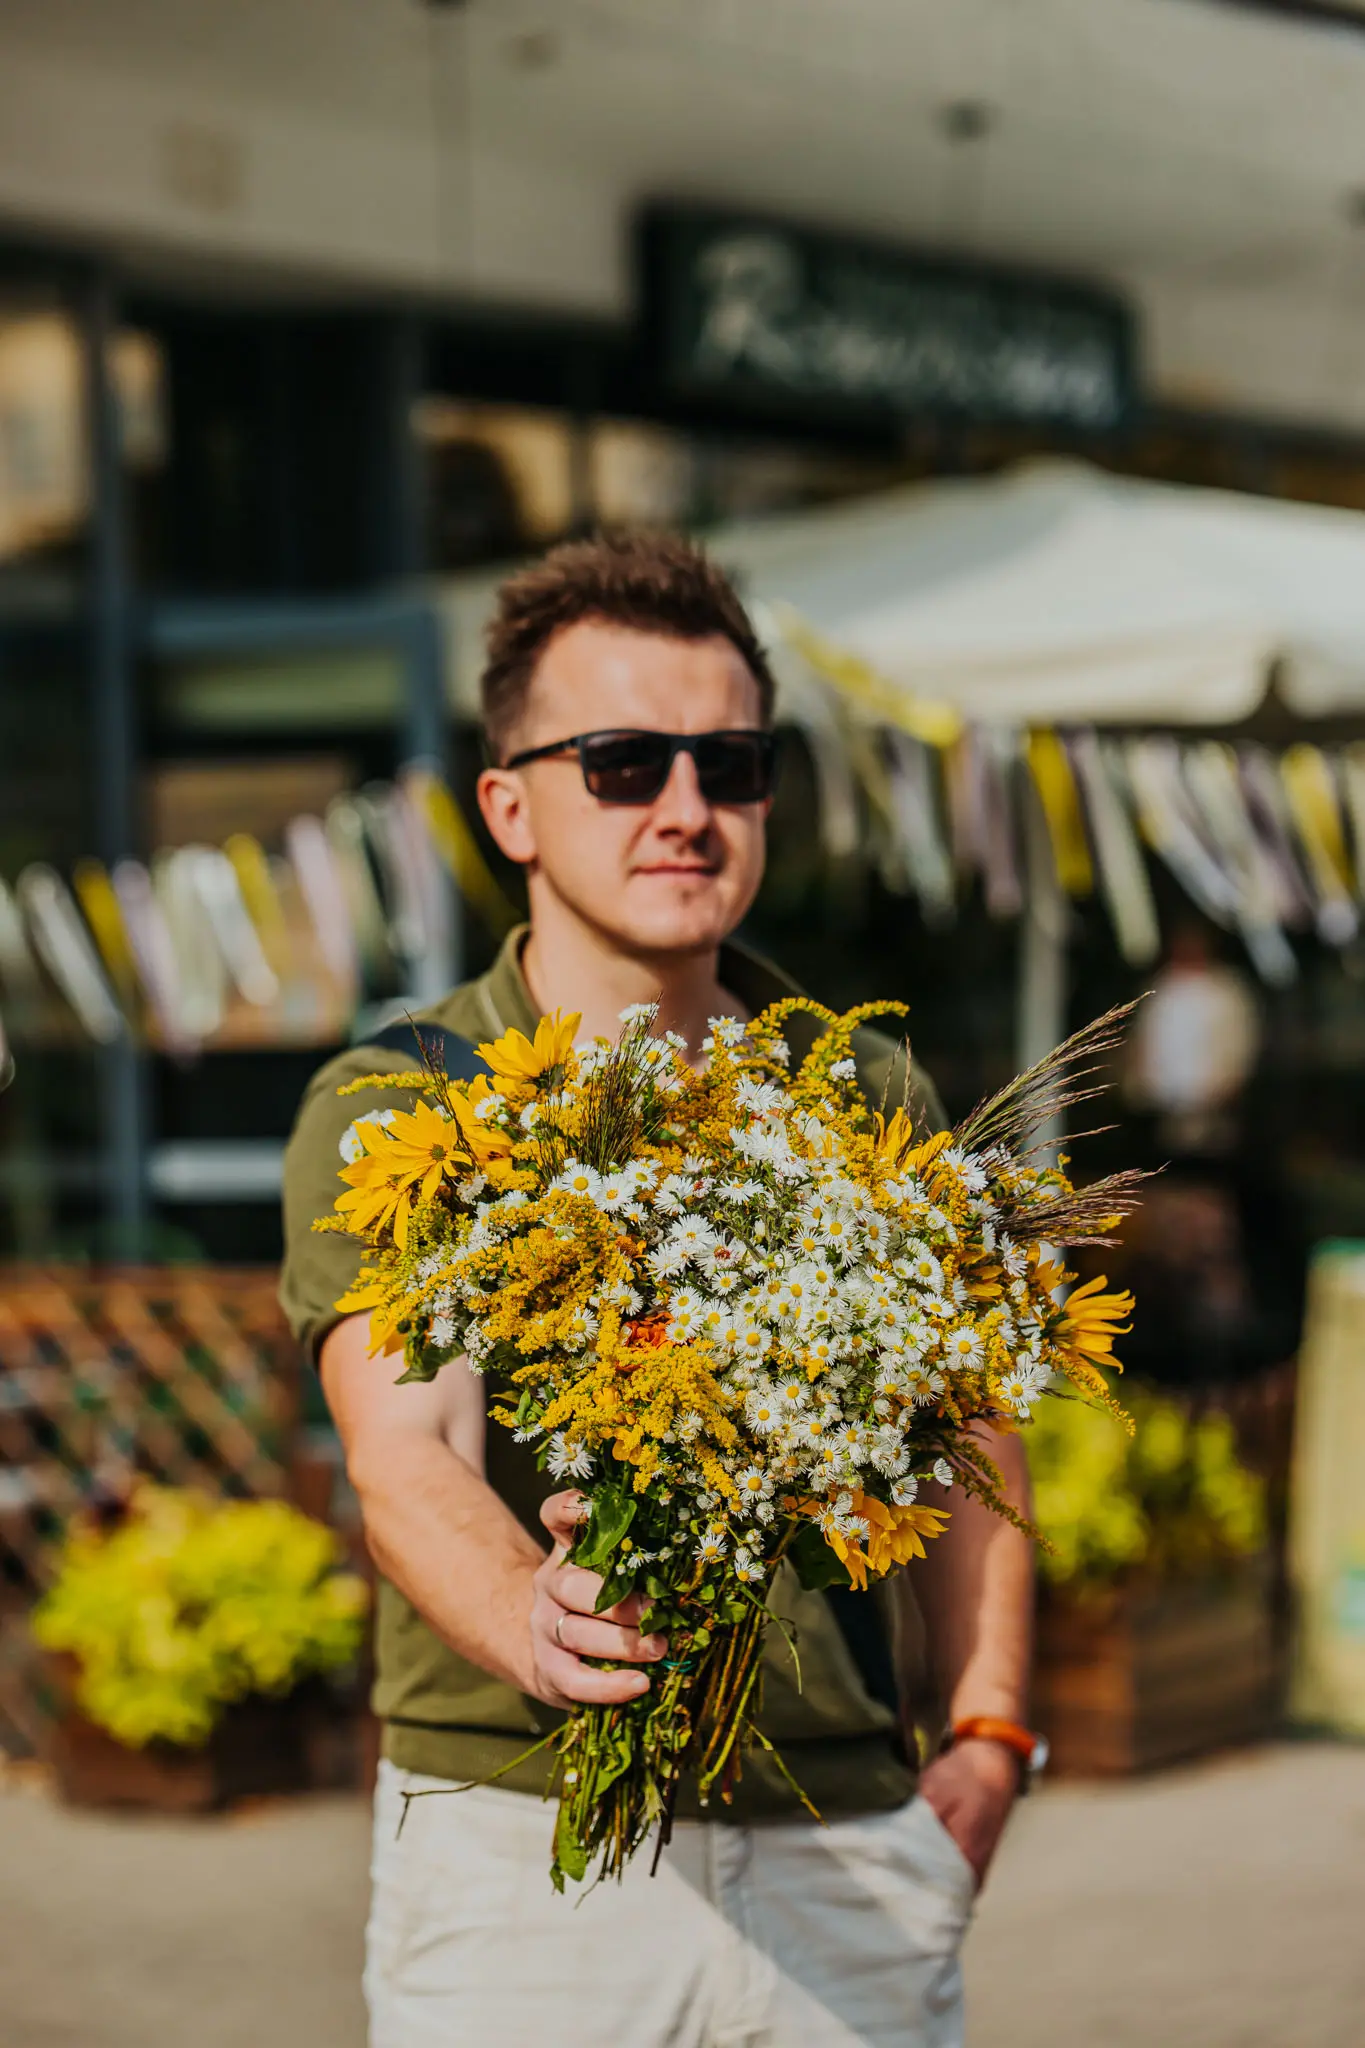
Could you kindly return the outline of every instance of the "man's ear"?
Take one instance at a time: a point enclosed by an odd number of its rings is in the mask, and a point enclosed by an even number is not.
[[[521,779],[517,771],[494,767],[486,769],[480,774],[477,785],[477,798],[484,821],[496,845],[505,856],[520,865],[529,865],[536,858],[536,847]]]

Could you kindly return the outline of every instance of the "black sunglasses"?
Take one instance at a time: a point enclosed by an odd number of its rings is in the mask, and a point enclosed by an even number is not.
[[[678,753],[691,755],[702,795],[709,803],[725,805],[763,802],[773,791],[777,752],[776,736],[769,731],[745,728],[688,735],[648,730],[603,730],[579,735],[516,754],[503,765],[512,769],[576,750],[586,789],[601,802],[636,806],[652,802],[665,787]]]

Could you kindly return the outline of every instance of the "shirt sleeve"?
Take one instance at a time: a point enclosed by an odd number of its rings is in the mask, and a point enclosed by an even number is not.
[[[278,1296],[290,1327],[314,1362],[323,1339],[343,1318],[334,1305],[357,1277],[363,1254],[361,1243],[341,1234],[315,1232],[314,1220],[329,1215],[345,1185],[339,1177],[343,1163],[340,1142],[353,1120],[379,1108],[411,1108],[411,1093],[376,1087],[353,1095],[339,1096],[340,1087],[371,1072],[404,1070],[403,1058],[386,1049],[358,1047],[338,1056],[319,1069],[306,1090],[285,1152],[283,1188],[284,1255]]]

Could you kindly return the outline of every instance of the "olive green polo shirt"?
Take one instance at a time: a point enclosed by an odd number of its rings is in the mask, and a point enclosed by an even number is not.
[[[779,1629],[769,1630],[760,1725],[805,1791],[824,1815],[883,1810],[901,1805],[914,1789],[914,1772],[900,1753],[893,1715],[866,1691],[826,1599],[803,1590],[785,1566],[770,1603],[797,1636],[800,1677]],[[482,1780],[501,1770],[563,1717],[455,1654],[397,1589],[381,1579],[377,1605],[375,1710],[384,1723],[383,1753],[401,1767],[454,1780]],[[284,1182],[285,1255],[279,1295],[292,1328],[314,1360],[324,1336],[341,1320],[334,1305],[360,1270],[361,1246],[343,1236],[313,1232],[313,1219],[329,1214],[340,1191],[340,1140],[353,1119],[375,1109],[407,1106],[412,1098],[379,1088],[340,1098],[338,1088],[368,1073],[401,1072],[412,1062],[399,1051],[357,1046],[329,1061],[308,1084],[286,1152]],[[515,1027],[532,1034],[538,1018],[519,964],[526,926],[510,934],[493,968],[416,1017],[478,1044]],[[540,1503],[559,1484],[536,1468],[532,1446],[515,1443],[511,1430],[490,1419],[486,1441],[487,1481],[530,1531],[541,1540]],[[765,1752],[751,1751],[732,1805],[713,1816],[738,1821],[797,1816],[800,1806]],[[777,969],[735,944],[722,948],[719,981],[749,1014],[798,990]],[[853,1044],[868,1099],[900,1101],[905,1058],[897,1044],[877,1032],[861,1031]],[[497,1782],[512,1790],[543,1794],[550,1770],[543,1753],[507,1771]],[[912,1065],[908,1095],[936,1129],[945,1122],[931,1083]],[[794,1065],[807,1053],[819,1026],[799,1015],[788,1027]],[[375,1358],[375,1372],[395,1371],[393,1360]],[[697,1812],[684,1799],[679,1813]]]

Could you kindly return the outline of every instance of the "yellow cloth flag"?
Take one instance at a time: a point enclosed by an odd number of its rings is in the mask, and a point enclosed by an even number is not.
[[[259,840],[249,833],[240,832],[232,835],[224,842],[223,850],[233,867],[247,911],[271,967],[278,973],[287,970],[290,949],[285,918],[266,854]]]
[[[466,901],[475,909],[492,935],[500,940],[522,917],[504,893],[484,858],[473,833],[446,782],[422,768],[409,769],[404,779],[425,820],[438,853],[450,871]]]
[[[108,872],[100,861],[89,858],[77,862],[72,875],[73,889],[104,965],[125,1007],[131,1007],[137,1000],[139,985],[135,962],[118,899]]]
[[[1351,893],[1352,874],[1334,780],[1326,758],[1318,747],[1303,742],[1288,749],[1281,762],[1281,776],[1298,832],[1312,869],[1315,886],[1322,898]]]
[[[1069,897],[1087,897],[1094,891],[1094,873],[1080,799],[1067,751],[1054,731],[1037,728],[1029,733],[1027,750],[1029,766],[1044,811],[1059,884]]]

